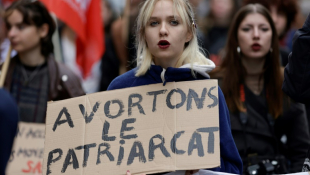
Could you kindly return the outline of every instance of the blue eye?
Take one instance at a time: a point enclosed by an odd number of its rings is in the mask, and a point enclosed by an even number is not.
[[[172,20],[171,22],[170,20],[170,24],[175,26],[179,24],[180,23],[176,20]]]
[[[157,21],[152,21],[154,22],[150,22],[151,27],[152,26],[155,26],[159,24]]]

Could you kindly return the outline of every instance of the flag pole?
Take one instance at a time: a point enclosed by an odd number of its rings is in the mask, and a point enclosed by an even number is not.
[[[1,89],[4,85],[5,80],[8,69],[10,62],[11,54],[12,50],[12,46],[10,44],[9,50],[6,57],[4,64],[3,64],[0,76],[0,87]]]

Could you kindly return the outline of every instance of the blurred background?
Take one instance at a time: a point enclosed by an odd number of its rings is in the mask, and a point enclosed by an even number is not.
[[[79,76],[83,84],[83,88],[86,93],[91,93],[106,90],[110,82],[117,76],[135,67],[135,50],[134,43],[135,21],[139,10],[139,6],[143,0],[92,0],[100,6],[100,13],[92,13],[93,17],[101,21],[102,25],[97,25],[97,27],[102,26],[102,38],[103,44],[96,47],[103,47],[97,52],[102,56],[95,55],[90,59],[85,57],[81,59],[92,60],[88,63],[79,61],[78,55],[79,49],[77,40],[81,35],[75,25],[70,23],[68,19],[79,18],[78,13],[67,13],[64,15],[58,10],[53,9],[53,5],[48,1],[62,1],[60,0],[42,0],[54,15],[57,22],[57,31],[54,38],[55,52],[55,56],[58,61],[63,62]],[[195,10],[195,18],[198,27],[199,43],[205,51],[208,56],[216,65],[220,65],[224,53],[223,49],[225,45],[228,31],[230,24],[234,15],[239,8],[246,3],[245,0],[190,0]],[[310,0],[290,0],[297,3],[296,13],[288,29],[279,39],[283,51],[282,66],[287,63],[286,57],[291,50],[292,38],[295,31],[302,26],[307,14],[310,12]],[[5,35],[5,28],[1,19],[0,23],[1,27],[0,35],[1,49],[1,54],[0,63],[2,63],[8,50],[9,42]],[[0,0],[1,7],[2,11],[11,4],[14,0]],[[85,9],[85,17],[92,9]],[[87,37],[91,37],[92,32],[88,32]],[[91,43],[83,46],[92,47]],[[87,3],[91,0],[83,0]],[[284,4],[289,0],[283,0]],[[13,50],[12,55],[16,54]],[[75,0],[70,1],[75,3]]]

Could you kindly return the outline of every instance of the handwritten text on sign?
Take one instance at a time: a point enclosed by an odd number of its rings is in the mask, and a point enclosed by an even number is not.
[[[11,156],[6,169],[6,175],[19,175],[34,174],[38,173],[41,174],[42,172],[43,153],[44,151],[45,124],[30,123],[20,122],[18,126],[17,134],[15,138],[14,143],[11,154]]]
[[[209,168],[220,166],[219,140],[218,97],[217,80],[211,80],[173,83],[168,83],[164,86],[160,84],[97,93],[81,97],[57,102],[49,103],[47,112],[46,135],[44,158],[43,173],[47,175],[52,174],[98,174],[102,173],[115,175],[123,174],[129,169],[134,173],[150,173],[189,169]]]

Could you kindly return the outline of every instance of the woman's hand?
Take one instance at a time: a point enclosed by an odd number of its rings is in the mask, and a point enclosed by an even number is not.
[[[131,174],[129,170],[127,170],[126,175],[131,175]],[[147,175],[145,174],[140,174],[143,175]]]

